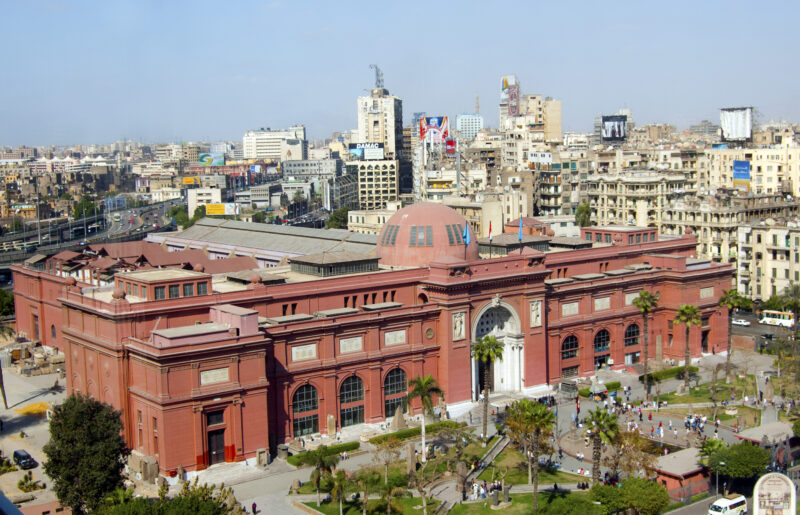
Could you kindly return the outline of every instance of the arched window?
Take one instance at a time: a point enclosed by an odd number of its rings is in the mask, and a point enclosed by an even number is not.
[[[576,336],[571,335],[563,340],[562,345],[562,360],[570,359],[577,357],[578,353],[578,340]]]
[[[603,329],[596,334],[594,338],[594,349],[595,353],[604,352],[610,350],[610,335],[607,330]]]
[[[293,397],[292,405],[293,413],[293,434],[295,437],[319,432],[319,426],[318,413],[315,413],[318,408],[318,396],[316,388],[310,385],[304,385],[297,389]]]
[[[405,373],[400,367],[392,370],[388,373],[384,382],[385,416],[390,417],[394,416],[398,405],[402,406],[405,413],[407,394],[407,378]]]
[[[640,332],[638,325],[632,324],[626,328],[624,342],[626,346],[634,346],[639,344],[639,340]]]
[[[344,380],[340,388],[340,421],[341,427],[346,427],[364,422],[364,392],[363,383],[359,377],[355,376],[351,376]]]

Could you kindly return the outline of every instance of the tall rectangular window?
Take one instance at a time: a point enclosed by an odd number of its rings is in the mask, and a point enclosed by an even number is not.
[[[172,298],[179,298],[180,296],[180,285],[176,284],[172,285],[169,285],[169,297]]]
[[[198,283],[197,284],[197,294],[200,295],[204,295],[208,293],[207,288],[207,283],[205,282],[200,282]]]
[[[158,300],[165,299],[166,295],[166,287],[162,286],[157,286],[154,291],[155,293],[155,299]]]
[[[194,295],[194,285],[191,283],[187,283],[183,285],[183,296],[185,297],[189,297]]]

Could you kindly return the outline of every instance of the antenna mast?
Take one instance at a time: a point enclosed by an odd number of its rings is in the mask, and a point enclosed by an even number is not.
[[[479,114],[479,95],[480,94],[476,93],[475,104],[475,114]]]
[[[377,64],[370,64],[370,68],[375,70],[375,88],[382,89],[384,88],[384,84],[383,73],[380,69]]]

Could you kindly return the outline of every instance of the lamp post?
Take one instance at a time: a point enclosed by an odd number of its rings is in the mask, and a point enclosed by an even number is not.
[[[720,462],[717,467],[716,470],[716,496],[719,497],[718,478],[719,480],[719,468],[725,466],[725,462]]]

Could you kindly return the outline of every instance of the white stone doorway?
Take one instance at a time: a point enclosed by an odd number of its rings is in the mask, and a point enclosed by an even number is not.
[[[524,359],[524,335],[519,332],[521,326],[518,315],[512,307],[506,303],[496,298],[480,311],[476,317],[472,332],[474,342],[479,341],[484,335],[493,335],[500,342],[504,344],[503,359],[492,364],[487,367],[473,358],[471,362],[472,376],[472,393],[474,401],[478,399],[482,390],[485,374],[489,374],[490,393],[521,391],[524,385],[523,367]]]

